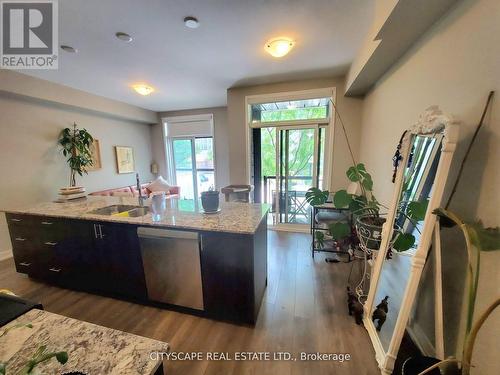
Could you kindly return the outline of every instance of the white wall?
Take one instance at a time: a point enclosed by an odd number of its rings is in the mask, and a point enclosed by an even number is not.
[[[227,125],[227,107],[215,107],[213,108],[192,109],[186,110],[172,111],[159,113],[159,118],[205,114],[213,114],[216,164],[216,184],[219,189],[229,184],[229,141]],[[167,168],[162,130],[162,125],[160,121],[152,127],[151,136],[153,158],[159,166],[160,175],[167,176]]]
[[[377,84],[366,97],[364,102],[361,141],[361,157],[374,177],[376,197],[383,203],[389,202],[392,189],[391,178],[391,158],[402,131],[413,123],[421,112],[430,105],[437,104],[445,111],[454,115],[462,121],[460,141],[450,173],[450,181],[454,180],[467,145],[478,122],[489,90],[497,90],[497,97],[494,102],[471,154],[456,195],[450,208],[469,221],[480,217],[487,226],[498,226],[500,202],[498,191],[500,184],[500,152],[500,58],[500,2],[496,0],[466,0],[461,2],[432,27]],[[443,232],[444,238],[445,297],[446,301],[445,329],[448,339],[446,348],[447,354],[454,354],[462,299],[464,275],[463,266],[463,242],[458,232],[448,230]],[[480,332],[474,352],[473,374],[489,374],[500,373],[500,362],[498,358],[498,338],[500,334],[500,311],[496,311]],[[481,274],[476,312],[481,311],[500,295],[500,251],[482,255]],[[420,314],[421,326],[432,327],[424,320],[432,319],[433,305],[426,305],[427,315]],[[426,299],[422,295],[417,304]],[[424,280],[423,285],[430,285]]]
[[[56,198],[59,187],[68,186],[69,172],[67,164],[57,145],[58,135],[63,128],[72,126],[73,122],[86,129],[100,141],[102,169],[77,178],[77,183],[86,187],[89,192],[109,188],[135,184],[135,174],[117,174],[114,145],[133,146],[135,155],[136,168],[144,182],[152,178],[149,171],[152,158],[151,151],[150,125],[120,118],[112,110],[116,109],[125,115],[128,109],[133,115],[144,113],[143,110],[130,106],[30,77],[14,73],[8,77],[20,78],[20,82],[31,88],[37,87],[41,92],[50,93],[55,90],[54,96],[65,92],[66,100],[77,97],[79,104],[100,103],[98,112],[82,106],[75,106],[7,92],[4,79],[0,81],[0,174],[1,178],[0,191],[0,209],[16,208]],[[0,217],[0,252],[3,257],[6,250],[10,251],[11,246],[3,213]],[[112,112],[108,114],[102,111],[108,107]],[[2,72],[2,79],[7,73]],[[150,118],[156,119],[156,114]]]

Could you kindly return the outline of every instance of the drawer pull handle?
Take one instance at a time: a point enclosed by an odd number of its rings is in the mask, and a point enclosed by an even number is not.
[[[21,222],[22,220],[23,219],[12,218],[11,221],[14,222]]]
[[[32,266],[31,265],[31,263],[25,262],[21,262],[20,265],[26,267]]]
[[[54,222],[42,221],[41,224],[44,225],[52,225],[53,223]]]
[[[50,268],[49,271],[57,273],[58,273],[62,270],[59,268]]]
[[[55,246],[59,243],[55,242],[46,242],[43,244],[50,246]]]
[[[15,239],[16,241],[20,241],[21,242],[26,241],[26,239],[21,237],[16,237]]]

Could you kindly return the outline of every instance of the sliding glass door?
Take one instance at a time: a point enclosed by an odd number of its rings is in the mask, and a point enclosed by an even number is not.
[[[295,126],[294,127],[278,128],[277,155],[277,170],[278,174],[277,205],[277,224],[309,224],[310,220],[310,207],[305,198],[306,192],[312,187],[318,186],[318,126],[299,127]]]
[[[214,162],[213,141],[213,137],[183,137],[181,138],[172,138],[171,141],[176,184],[180,187],[180,194],[181,204],[186,208],[198,208],[201,192],[215,188],[215,173]]]

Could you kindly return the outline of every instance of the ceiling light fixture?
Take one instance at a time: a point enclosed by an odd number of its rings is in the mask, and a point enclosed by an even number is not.
[[[294,47],[295,43],[292,39],[282,37],[278,38],[275,38],[268,41],[265,46],[266,51],[274,57],[282,57],[289,53],[292,48]]]
[[[117,32],[115,35],[118,39],[127,43],[131,42],[133,39],[129,34],[122,32]]]
[[[154,88],[148,85],[144,84],[135,84],[131,87],[139,94],[145,96],[149,95],[153,92],[155,91]]]
[[[79,51],[73,47],[72,47],[68,45],[61,45],[60,48],[66,52],[71,53],[76,53]]]
[[[193,29],[195,29],[199,27],[199,22],[197,18],[190,16],[184,18],[184,23],[186,27]]]

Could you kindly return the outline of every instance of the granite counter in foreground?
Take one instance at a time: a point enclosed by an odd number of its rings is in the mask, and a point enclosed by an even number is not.
[[[164,219],[158,222],[153,222],[150,213],[140,217],[128,217],[97,215],[90,212],[99,208],[117,204],[138,205],[138,198],[126,197],[115,197],[89,196],[85,199],[66,203],[46,202],[20,209],[8,209],[2,210],[7,213],[46,216],[76,219],[135,224],[170,228],[189,229],[204,231],[211,231],[235,233],[254,233],[267,213],[270,205],[232,202],[221,202],[221,211],[214,214],[205,214],[200,210],[184,207],[183,200],[173,199],[167,200],[167,211]]]
[[[160,359],[152,360],[150,354],[154,352],[168,352],[168,344],[163,342],[108,328],[62,316],[41,310],[31,310],[2,328],[7,328],[20,323],[26,324],[31,323],[33,328],[22,327],[10,330],[7,334],[0,338],[0,360],[7,362],[7,373],[17,373],[40,345],[47,345],[48,351],[66,351],[69,356],[68,362],[64,365],[59,364],[55,358],[41,364],[37,368],[42,374],[59,374],[75,371],[80,371],[91,375],[95,374],[104,375],[114,374],[118,375],[144,375],[155,374],[162,364]]]

